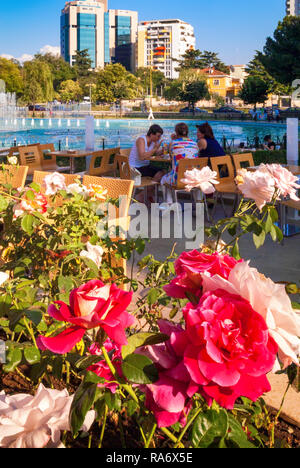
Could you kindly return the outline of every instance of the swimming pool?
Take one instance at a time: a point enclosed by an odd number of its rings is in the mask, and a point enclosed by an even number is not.
[[[13,121],[7,130],[0,130],[0,147],[7,147],[15,145],[38,143],[54,143],[56,149],[73,148],[85,148],[85,119],[20,119]],[[125,148],[130,147],[137,137],[146,133],[150,125],[154,123],[160,125],[164,130],[164,135],[167,140],[174,131],[174,126],[184,120],[157,120],[153,121],[128,119],[111,120],[103,119],[95,119],[95,144],[97,148],[108,147],[120,146]],[[237,146],[241,142],[253,142],[256,135],[262,141],[265,135],[270,134],[275,142],[282,140],[286,132],[286,124],[262,122],[212,121],[210,123],[218,140],[222,143],[224,136],[229,144]],[[190,130],[190,137],[196,140],[196,126],[203,122],[199,120],[185,121]]]

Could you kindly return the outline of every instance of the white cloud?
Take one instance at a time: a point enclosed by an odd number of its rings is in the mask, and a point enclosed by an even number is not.
[[[19,57],[15,57],[11,55],[7,54],[1,54],[0,57],[2,57],[10,60],[14,59],[18,61],[23,64],[24,62],[33,60],[35,56],[28,54],[24,53]],[[49,53],[56,56],[61,54],[60,53],[60,47],[57,46],[45,45],[39,51],[40,54],[44,54]]]
[[[60,55],[60,47],[56,46],[46,45],[45,46],[41,48],[39,52],[42,54],[50,53],[51,54],[55,56]]]

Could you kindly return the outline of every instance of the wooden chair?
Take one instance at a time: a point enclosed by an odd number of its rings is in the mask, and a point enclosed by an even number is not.
[[[227,156],[211,157],[210,161],[213,172],[214,170],[217,174],[217,179],[220,183],[214,187],[216,190],[214,198],[215,202],[213,212],[214,215],[217,203],[217,202],[220,197],[223,209],[226,217],[227,215],[223,198],[223,194],[234,194],[233,213],[239,196],[239,192],[237,186],[235,182],[235,176],[234,167],[231,158],[228,154]]]
[[[100,185],[102,188],[107,190],[107,197],[117,199],[120,197],[125,197],[124,202],[121,202],[119,208],[113,207],[116,213],[115,218],[109,219],[108,226],[109,229],[116,227],[120,227],[124,231],[128,231],[130,223],[130,217],[128,216],[130,203],[132,197],[134,182],[131,180],[125,180],[110,178],[101,178],[87,175],[83,177],[83,184],[88,187],[91,185]],[[127,267],[126,259],[117,259],[112,256],[112,265],[116,268],[122,268],[125,275],[126,275]],[[114,241],[124,240],[124,234],[120,233],[117,237],[113,238]]]
[[[3,185],[9,185],[13,188],[15,189],[24,187],[28,171],[28,166],[1,165],[0,166],[0,184]]]
[[[129,158],[131,152],[131,148],[121,148],[119,154],[123,156],[125,156]]]
[[[128,180],[132,179],[131,170],[128,157],[125,155],[118,154],[116,158],[116,163],[119,174],[122,180]],[[134,199],[136,190],[144,190],[144,200],[145,204],[147,203],[148,187],[154,187],[155,191],[155,200],[156,202],[158,197],[157,195],[157,191],[159,183],[155,181],[149,177],[141,177],[141,184],[137,185],[135,183],[134,188],[133,197]]]
[[[33,175],[34,171],[38,171],[42,170],[42,160],[38,145],[32,145],[34,146],[18,147],[18,149],[20,157],[20,164],[26,166],[28,166],[28,173],[29,175]]]
[[[238,170],[243,168],[247,169],[249,167],[253,167],[254,165],[254,161],[252,153],[243,153],[239,154],[233,154],[232,157],[233,160],[236,173],[237,173]]]
[[[51,144],[40,144],[39,146],[39,150],[41,155],[42,163],[42,167],[43,171],[48,171],[65,172],[70,170],[70,167],[59,167],[57,164],[56,160],[56,156],[49,154],[55,151],[55,148],[53,143]]]
[[[191,158],[193,159],[186,158],[179,161],[178,166],[178,170],[177,183],[176,185],[164,184],[167,189],[171,191],[173,202],[176,203],[176,207],[178,207],[178,193],[187,193],[184,183],[182,181],[185,177],[185,172],[189,170],[196,169],[200,170],[208,165],[208,160],[207,156],[202,158]],[[209,218],[208,208],[206,202],[206,198],[204,195],[203,199],[205,206],[208,218]],[[195,197],[195,190],[192,190],[191,194],[193,201],[197,202],[197,197]],[[177,208],[177,215],[179,221],[180,219],[180,214]],[[198,188],[196,190],[199,194]]]
[[[116,166],[116,157],[120,151],[120,147],[100,151],[93,154],[88,170],[88,175],[93,176],[97,176],[97,177],[105,175],[114,174],[115,176]]]
[[[123,180],[114,178],[94,177],[96,176],[85,175],[83,178],[83,185],[88,187],[91,185],[98,185],[107,191],[107,197],[110,198],[117,199],[120,197],[126,197],[125,203],[122,203],[119,208],[116,209],[117,217],[122,218],[128,217],[129,208],[132,196],[134,184],[133,180]]]
[[[44,178],[48,175],[53,174],[53,172],[41,171],[34,171],[33,177],[33,181],[41,186],[41,190],[42,192],[44,191],[43,186],[43,182]],[[77,182],[80,177],[76,174],[60,174],[65,177],[65,181],[66,185],[69,185]]]

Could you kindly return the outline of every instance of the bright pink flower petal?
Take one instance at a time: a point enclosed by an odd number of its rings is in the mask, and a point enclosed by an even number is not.
[[[70,327],[65,330],[56,336],[52,337],[39,336],[38,341],[38,345],[42,344],[42,349],[46,348],[55,353],[60,354],[64,354],[72,350],[77,343],[82,339],[84,335],[86,330],[78,327]]]
[[[162,375],[158,381],[148,386],[152,393],[155,403],[162,409],[173,413],[180,412],[184,409],[186,397],[185,390],[186,392],[186,384],[171,379],[164,375]]]

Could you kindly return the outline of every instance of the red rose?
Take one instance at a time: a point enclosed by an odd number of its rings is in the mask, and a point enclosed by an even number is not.
[[[196,250],[188,252],[183,252],[175,262],[175,269],[177,276],[170,284],[164,287],[165,292],[171,297],[180,298],[182,299],[187,297],[186,293],[191,293],[198,296],[201,294],[202,279],[201,274],[205,272],[208,275],[212,276],[217,274],[226,279],[228,278],[230,272],[238,262],[234,258],[227,255],[221,255],[216,252],[212,254],[207,254]]]
[[[264,393],[271,390],[266,374],[271,371],[276,360],[277,346],[269,334],[267,326],[263,318],[253,310],[249,302],[239,296],[230,294],[223,290],[204,293],[196,309],[192,304],[188,304],[183,311],[186,322],[186,330],[190,343],[186,348],[184,354],[184,361],[186,368],[194,382],[201,386],[201,392],[210,404],[213,398],[222,406],[231,410],[237,397],[244,396],[254,401]]]
[[[70,292],[70,306],[60,301],[55,302],[59,305],[59,310],[53,304],[48,307],[48,314],[57,320],[70,323],[74,326],[67,329],[55,337],[49,337],[40,336],[38,340],[41,349],[46,348],[58,354],[63,354],[70,351],[82,338],[87,330],[94,328],[101,327],[114,342],[121,346],[127,344],[125,329],[133,324],[136,319],[126,311],[132,299],[132,293],[123,291],[113,284],[106,285],[99,280],[92,280],[87,283]]]

